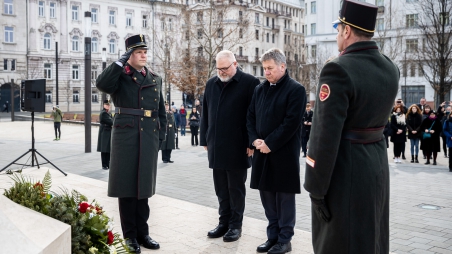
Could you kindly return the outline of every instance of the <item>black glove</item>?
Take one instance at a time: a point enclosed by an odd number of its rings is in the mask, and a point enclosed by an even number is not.
[[[330,218],[331,218],[330,213],[326,205],[326,203],[324,199],[317,199],[313,197],[310,195],[312,206],[316,213],[319,219],[323,219],[325,222],[329,222]]]
[[[128,60],[134,49],[132,48],[130,49],[123,54],[117,61],[122,63],[124,66],[125,64]]]

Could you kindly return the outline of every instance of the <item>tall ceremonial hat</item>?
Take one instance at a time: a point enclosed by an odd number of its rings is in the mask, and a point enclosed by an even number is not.
[[[108,104],[109,105],[110,104],[109,100],[105,100],[104,99],[103,104]]]
[[[378,7],[374,5],[369,3],[352,0],[343,0],[342,6],[339,12],[339,16],[337,20],[333,22],[333,27],[336,28],[339,23],[342,23],[348,25],[365,32],[372,33],[375,31],[377,13],[378,11]]]
[[[126,50],[138,48],[143,48],[147,49],[147,44],[145,40],[145,36],[141,34],[137,34],[139,35],[134,35],[130,37],[125,40],[125,44]]]

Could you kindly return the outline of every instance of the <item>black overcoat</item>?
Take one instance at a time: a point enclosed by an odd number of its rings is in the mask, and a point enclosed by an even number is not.
[[[422,115],[417,113],[409,113],[407,116],[407,123],[408,135],[408,139],[417,139],[421,137],[422,132],[420,129],[420,128],[422,121]],[[412,133],[412,131],[417,131],[416,135]]]
[[[113,197],[135,197],[139,199],[148,198],[155,194],[159,142],[164,140],[167,121],[163,97],[161,92],[162,86],[162,81],[161,77],[153,73],[146,68],[146,77],[127,64],[124,68],[114,62],[99,75],[96,81],[96,85],[99,90],[109,94],[116,107],[158,111],[158,117],[156,118],[116,113],[114,118],[111,141],[111,155],[109,175],[108,196]]]
[[[292,79],[286,70],[286,74],[274,85],[270,86],[270,83],[266,80],[255,88],[253,98],[248,110],[247,121],[247,126],[249,137],[249,144],[251,144],[257,139],[263,139],[271,151],[267,154],[262,153],[258,150],[255,150],[252,163],[251,184],[251,188],[266,191],[276,192],[297,193],[301,193],[300,178],[299,174],[300,168],[299,160],[301,147],[301,125],[306,103],[306,92],[304,87],[299,83]]]
[[[175,138],[176,128],[174,114],[171,112],[167,112],[167,120],[166,137],[162,144],[161,149],[162,150],[171,150],[175,149]]]
[[[99,117],[100,124],[99,128],[98,137],[97,151],[99,152],[106,153],[110,153],[111,145],[111,133],[113,122],[112,115],[105,110],[107,109],[103,109],[100,114]]]
[[[406,128],[407,130],[406,122],[405,118],[406,118],[405,114],[401,113],[400,114],[402,115],[398,116],[402,118],[405,120],[404,123],[397,123],[397,115],[395,114],[394,113],[391,117],[391,127],[393,135],[391,137],[391,142],[396,143],[402,143],[406,142]],[[402,133],[398,134],[397,133],[398,129],[402,130]]]
[[[302,125],[302,137],[309,137],[311,128],[311,125],[306,125],[304,124],[305,122],[312,123],[313,112],[311,109],[309,112],[307,111],[303,114]]]
[[[203,99],[203,113],[201,114],[200,145],[208,147],[208,151],[209,168],[235,170],[245,170],[251,166],[251,158],[247,156],[248,140],[248,134],[246,128],[246,118],[247,110],[252,98],[254,89],[259,83],[258,79],[251,75],[243,72],[238,69],[236,73],[226,85],[216,76],[208,80]]]
[[[320,219],[312,208],[312,233],[313,249],[316,254],[345,253],[389,253],[389,167],[385,140],[367,144],[352,143],[350,140],[342,139],[342,132],[352,129],[364,129],[382,127],[386,124],[398,90],[399,70],[392,61],[380,53],[374,41],[355,42],[344,50],[340,56],[326,63],[321,71],[318,85],[306,167],[304,188],[313,195],[324,198],[332,217],[328,223]],[[369,113],[369,108],[377,106],[379,110]]]
[[[421,133],[425,133],[425,130],[428,129],[434,130],[434,133],[431,133],[431,137],[429,138],[422,138],[421,147],[419,148],[425,152],[427,151],[432,152],[441,152],[440,137],[440,135],[442,131],[441,119],[437,117],[434,121],[428,117],[423,120],[423,121],[420,127],[420,129]]]

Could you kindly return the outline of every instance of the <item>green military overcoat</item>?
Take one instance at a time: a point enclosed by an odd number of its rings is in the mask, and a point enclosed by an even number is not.
[[[172,112],[167,112],[167,120],[166,137],[162,144],[161,149],[162,150],[171,150],[175,149],[175,137],[176,129],[174,115]]]
[[[98,137],[97,151],[99,152],[106,153],[110,153],[111,143],[111,131],[113,123],[112,115],[105,110],[107,109],[103,109],[100,114],[99,116],[100,124],[99,128]]]
[[[380,53],[374,41],[364,41],[352,44],[338,57],[327,63],[322,69],[319,80],[309,144],[304,187],[311,195],[324,198],[332,217],[329,222],[322,220],[312,208],[312,223],[313,245],[315,254],[346,253],[352,254],[389,253],[389,169],[386,144],[382,134],[380,141],[361,144],[343,138],[343,133],[358,129],[362,131],[385,126],[398,90],[399,70],[392,61]]]
[[[166,115],[163,97],[161,92],[162,84],[162,78],[145,68],[146,72],[146,77],[126,63],[124,68],[114,62],[101,73],[96,81],[97,88],[101,91],[110,94],[111,99],[116,107],[157,111],[159,116],[156,118],[125,114],[115,114],[112,131],[111,144],[111,155],[108,191],[109,197],[136,197],[140,199],[151,197],[155,193],[159,140],[163,141],[165,137]]]

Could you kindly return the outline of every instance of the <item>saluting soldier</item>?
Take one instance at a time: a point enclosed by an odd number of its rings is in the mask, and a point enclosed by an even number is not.
[[[325,64],[320,74],[308,152],[304,187],[310,194],[312,205],[312,236],[313,246],[315,254],[334,253],[389,253],[389,171],[386,144],[382,133],[398,89],[399,71],[396,65],[387,57],[381,54],[375,42],[371,40],[375,30],[377,7],[371,4],[350,0],[344,0],[338,21],[333,22],[338,32],[337,43],[341,55]],[[379,109],[370,114],[368,109],[377,105]]]
[[[102,153],[101,154],[102,169],[106,170],[109,169],[110,159],[111,135],[111,131],[113,123],[112,116],[110,112],[110,105],[108,100],[105,100],[103,104],[103,109],[100,114],[99,119],[100,123],[98,136],[98,140],[97,151]]]
[[[162,159],[163,163],[174,163],[174,161],[171,161],[171,153],[174,148],[175,150],[175,138],[176,128],[174,116],[173,112],[169,109],[169,105],[165,104],[166,115],[167,119],[166,135],[166,139],[163,142],[161,148],[162,155]]]
[[[159,147],[165,136],[165,131],[167,123],[163,97],[161,92],[162,86],[162,78],[146,68],[147,56],[147,46],[144,36],[140,34],[129,37],[125,42],[126,51],[118,60],[103,71],[97,80],[97,86],[100,91],[110,94],[111,99],[116,107],[113,124],[111,144],[111,165],[109,177],[108,196],[113,197],[118,197],[121,223],[124,238],[131,251],[137,253],[141,252],[140,246],[151,249],[159,249],[159,244],[149,236],[147,221],[149,217],[149,210],[148,199],[155,194],[157,164]]]

